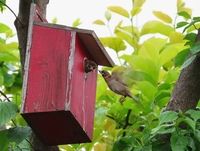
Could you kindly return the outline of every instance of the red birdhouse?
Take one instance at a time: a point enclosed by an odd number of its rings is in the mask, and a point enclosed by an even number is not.
[[[49,145],[53,145],[73,143],[79,143],[88,142],[92,139],[95,104],[96,87],[97,77],[97,69],[88,72],[86,68],[87,66],[88,60],[96,63],[97,65],[110,66],[114,65],[111,59],[93,31],[67,27],[65,26],[34,21],[35,14],[30,17],[28,39],[25,69],[23,88],[23,94],[22,115],[38,137],[45,143]],[[34,9],[33,5],[30,9]]]

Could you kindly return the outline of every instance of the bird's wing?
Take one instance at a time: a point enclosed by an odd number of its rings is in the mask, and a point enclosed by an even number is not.
[[[125,86],[127,86],[127,85],[123,79],[123,73],[121,72],[112,72],[112,76],[111,77],[117,81]]]
[[[126,86],[122,83],[114,79],[113,79],[109,81],[109,85],[108,85],[111,90],[118,94],[125,96],[129,96],[130,95],[130,91],[129,91],[127,86]]]

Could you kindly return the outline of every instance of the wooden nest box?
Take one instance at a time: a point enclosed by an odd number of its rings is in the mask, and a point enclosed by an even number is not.
[[[29,23],[29,27],[26,58],[23,88],[23,101],[21,113],[24,118],[41,141],[49,145],[91,142],[92,137],[95,106],[96,87],[97,79],[97,69],[86,73],[85,70],[85,60],[92,60],[98,65],[109,66],[113,66],[114,64],[102,45],[93,31],[74,28],[38,21],[35,9],[35,4],[32,4],[31,9],[31,14]]]

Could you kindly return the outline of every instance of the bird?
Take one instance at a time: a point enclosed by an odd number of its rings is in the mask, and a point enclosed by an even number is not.
[[[108,86],[110,90],[114,92],[119,95],[124,96],[122,97],[124,98],[120,99],[120,103],[123,103],[125,98],[127,97],[131,98],[137,102],[137,103],[139,102],[138,98],[132,95],[127,85],[123,82],[122,78],[119,77],[118,74],[114,73],[116,74],[110,74],[108,71],[104,70],[99,70],[100,73],[104,79]]]
[[[98,66],[97,65],[94,61],[87,59],[85,59],[84,65],[84,69],[86,73],[93,71],[96,69],[97,69]]]

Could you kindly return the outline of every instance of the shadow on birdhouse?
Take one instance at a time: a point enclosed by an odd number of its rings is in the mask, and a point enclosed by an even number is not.
[[[114,64],[102,45],[93,31],[67,27],[68,26],[57,25],[39,21],[37,17],[36,5],[32,3],[31,8],[28,36],[26,59],[24,71],[23,96],[23,102],[21,112],[22,115],[38,137],[45,143],[49,145],[90,142],[92,138],[94,117],[97,76],[97,65],[109,66],[113,66]]]

